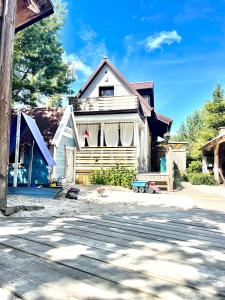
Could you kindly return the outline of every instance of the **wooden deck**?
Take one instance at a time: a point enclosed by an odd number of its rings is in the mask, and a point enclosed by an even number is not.
[[[106,300],[125,299],[129,300],[156,299],[190,299],[195,300],[208,299],[217,300],[225,298],[225,214],[212,212],[207,214],[197,209],[188,212],[164,212],[145,215],[113,215],[94,217],[59,218],[19,219],[0,219],[0,299],[44,299],[52,300],[91,299]]]

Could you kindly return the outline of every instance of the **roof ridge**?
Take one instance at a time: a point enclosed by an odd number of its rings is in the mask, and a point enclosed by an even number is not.
[[[143,83],[149,82],[153,83],[155,81],[151,80],[147,80],[145,81],[140,81],[130,82],[130,84]]]

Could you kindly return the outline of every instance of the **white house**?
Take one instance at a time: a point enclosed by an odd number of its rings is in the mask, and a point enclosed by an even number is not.
[[[152,146],[159,136],[163,137],[165,133],[169,131],[171,126],[172,120],[158,114],[154,110],[154,86],[152,82],[129,83],[108,59],[104,59],[86,82],[75,98],[70,101],[73,105],[78,129],[79,138],[82,150],[76,157],[76,168],[78,181],[82,183],[82,176],[89,173],[94,169],[107,168],[118,165],[137,169],[138,172],[148,172],[152,170],[151,153]]]

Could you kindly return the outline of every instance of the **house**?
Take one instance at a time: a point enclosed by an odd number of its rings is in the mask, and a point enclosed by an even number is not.
[[[66,108],[36,108],[23,110],[23,113],[35,119],[36,123],[55,162],[55,164],[49,166],[49,165],[42,152],[40,147],[36,141],[34,144],[30,131],[28,130],[21,134],[18,181],[18,185],[36,185],[38,184],[47,185],[52,181],[56,180],[61,177],[65,177],[67,182],[74,182],[75,178],[75,163],[76,149],[80,149],[76,124],[74,115],[71,105]],[[15,151],[10,151],[10,158],[9,185],[13,182]],[[29,173],[31,158],[32,156],[32,174],[29,181]],[[16,116],[16,111],[13,111],[12,123],[11,128],[13,127],[14,119]],[[23,131],[21,124],[21,132]]]
[[[103,60],[84,85],[75,98],[71,99],[70,102],[74,107],[80,143],[83,151],[77,155],[76,166],[78,182],[83,182],[84,177],[89,174],[93,170],[103,168],[108,168],[118,165],[135,169],[139,172],[150,172],[152,169],[152,149],[154,144],[157,140],[158,136],[164,137],[164,134],[170,131],[172,120],[162,115],[155,112],[154,106],[154,85],[152,81],[144,82],[129,83],[121,74],[108,58],[104,58]]]
[[[215,178],[218,183],[222,182],[225,183],[225,131],[225,127],[220,127],[218,136],[217,136],[205,144],[202,148],[202,172],[205,173],[213,173]]]

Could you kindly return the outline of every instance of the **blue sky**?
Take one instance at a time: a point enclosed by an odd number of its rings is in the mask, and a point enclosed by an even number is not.
[[[182,121],[194,110],[200,108],[206,100],[210,98],[213,89],[218,82],[225,86],[225,0],[175,0],[171,1],[163,0],[106,0],[69,0],[67,5],[68,13],[67,20],[62,32],[62,40],[66,57],[74,61],[77,79],[74,88],[79,89],[92,71],[99,63],[104,56],[108,56],[116,66],[130,82],[139,81],[153,80],[155,84],[155,110],[173,119],[173,132],[177,129]]]

